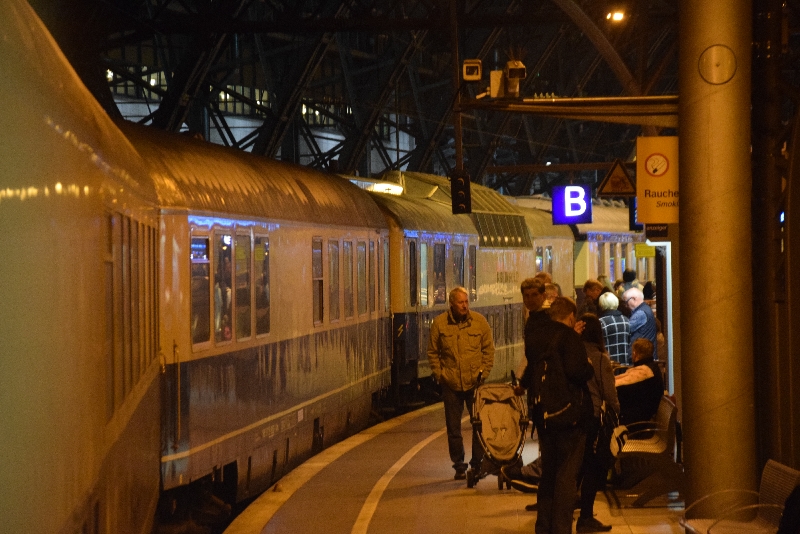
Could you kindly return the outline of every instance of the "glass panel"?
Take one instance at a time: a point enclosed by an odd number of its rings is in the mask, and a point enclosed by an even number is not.
[[[235,327],[237,340],[251,337],[252,327],[251,266],[251,241],[249,235],[236,235],[236,242],[235,252],[236,260],[235,269],[236,291],[235,295],[236,317]]]
[[[215,276],[214,299],[214,321],[215,341],[220,342],[230,340],[232,336],[231,327],[232,268],[231,259],[231,249],[232,237],[229,233],[218,234],[215,237]]]
[[[420,247],[420,306],[428,306],[428,275],[427,244],[421,242]]]
[[[597,257],[597,274],[598,276],[606,271],[606,243],[599,243],[597,249],[598,252]],[[614,251],[614,244],[609,244],[610,252],[609,257],[613,257]]]
[[[553,269],[553,257],[552,246],[548,246],[545,248],[544,259],[544,270],[552,275]]]
[[[369,307],[370,311],[376,311],[376,278],[375,269],[376,265],[375,260],[375,242],[370,240],[369,245],[368,271],[369,283]]]
[[[537,273],[543,271],[543,265],[544,261],[543,256],[543,247],[536,247],[535,252],[535,270]]]
[[[329,317],[331,321],[340,319],[340,287],[339,282],[340,278],[339,267],[339,242],[331,240],[328,244],[329,274]]]
[[[258,335],[270,332],[270,281],[269,258],[269,239],[266,237],[256,237],[254,249],[255,269],[255,280],[256,288],[255,295],[256,317],[256,334]]]
[[[471,302],[477,300],[477,287],[476,256],[476,246],[472,245],[469,248],[469,286],[468,288]]]
[[[122,390],[123,398],[127,397],[131,387],[131,378],[132,374],[131,353],[131,290],[130,231],[131,220],[127,217],[123,215],[122,220],[122,286],[123,294],[122,301],[123,305],[122,316],[122,335],[123,357],[122,367],[123,375],[123,388]]]
[[[454,286],[464,286],[464,245],[453,245],[451,249],[452,253],[453,271],[453,282]]]
[[[209,251],[209,237],[191,237],[191,330],[193,343],[202,343],[210,340],[210,274]]]
[[[442,304],[447,302],[445,277],[446,261],[446,249],[444,244],[434,244],[434,256],[433,260],[434,270],[434,304]]]
[[[357,282],[358,304],[358,311],[359,315],[367,313],[367,267],[366,246],[366,242],[357,242]]]
[[[324,302],[323,287],[323,274],[322,241],[320,238],[314,238],[312,244],[312,282],[313,304],[313,320],[315,324],[323,323],[323,315],[324,311],[323,306]]]
[[[418,292],[417,279],[417,274],[416,243],[412,241],[413,242],[409,242],[409,284],[410,306],[417,306],[417,296]]]
[[[391,288],[390,284],[389,249],[389,245],[388,241],[384,241],[383,246],[383,273],[384,305],[384,310],[388,312],[390,309],[390,292]]]
[[[346,241],[343,244],[343,278],[342,282],[344,294],[344,310],[346,318],[353,317],[354,313],[353,286],[353,257],[352,242]]]
[[[622,244],[621,247],[620,263],[620,267],[621,271],[623,271],[627,269],[628,262],[627,261],[628,248],[627,244]]]

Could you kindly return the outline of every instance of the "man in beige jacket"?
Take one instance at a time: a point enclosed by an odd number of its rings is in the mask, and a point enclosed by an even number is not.
[[[461,421],[465,402],[471,417],[474,391],[479,384],[479,375],[482,381],[488,377],[494,362],[494,347],[491,330],[485,317],[469,309],[469,298],[465,287],[455,287],[449,294],[450,309],[436,317],[431,324],[430,337],[427,352],[433,377],[441,387],[447,428],[449,452],[457,480],[465,478],[467,467],[461,429]],[[477,432],[473,430],[471,467],[475,470],[479,469],[483,455],[483,450],[478,439]]]

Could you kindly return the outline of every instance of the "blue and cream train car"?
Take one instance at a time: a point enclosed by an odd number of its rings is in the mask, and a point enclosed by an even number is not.
[[[81,82],[31,8],[22,0],[0,2],[0,99],[4,103],[0,137],[0,227],[2,304],[0,308],[0,487],[0,529],[10,533],[150,533],[159,493],[159,445],[158,282],[157,262],[158,220],[156,191],[139,156]]]
[[[375,393],[389,385],[389,316],[386,279],[388,230],[385,218],[367,193],[345,180],[300,167],[195,140],[126,124],[123,129],[153,170],[161,201],[161,336],[165,365],[161,470],[164,490],[177,488],[204,477],[212,477],[231,501],[256,495],[313,452],[367,426]]]
[[[426,354],[430,324],[434,317],[448,309],[448,293],[455,286],[465,286],[470,296],[470,308],[485,315],[492,329],[496,348],[494,368],[488,380],[506,380],[522,356],[523,314],[519,284],[523,278],[534,271],[534,260],[529,233],[523,214],[496,192],[474,183],[472,187],[472,214],[452,215],[449,180],[438,176],[404,171],[393,179],[401,182],[403,194],[372,193],[386,215],[389,227],[391,286],[391,305],[393,317],[394,348],[393,386],[398,396],[428,384],[431,373]]]

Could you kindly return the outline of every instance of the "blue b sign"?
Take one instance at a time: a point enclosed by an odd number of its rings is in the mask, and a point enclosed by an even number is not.
[[[592,222],[592,206],[591,185],[567,185],[565,186],[553,186],[552,191],[552,210],[553,224],[584,224]]]

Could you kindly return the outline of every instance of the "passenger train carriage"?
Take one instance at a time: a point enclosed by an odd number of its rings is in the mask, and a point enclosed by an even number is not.
[[[122,129],[151,166],[161,198],[161,336],[166,370],[163,409],[162,481],[166,491],[210,475],[236,500],[257,494],[316,449],[366,427],[374,394],[389,385],[387,269],[387,230],[385,218],[366,193],[346,181],[305,168],[243,153],[186,137],[155,132],[147,128],[122,123]]]
[[[393,385],[401,403],[413,399],[413,394],[405,398],[404,393],[429,385],[431,373],[427,357],[428,332],[433,318],[448,309],[448,293],[455,286],[466,287],[470,299],[470,308],[485,315],[492,329],[495,343],[495,364],[488,380],[506,380],[522,356],[523,311],[519,285],[525,274],[535,272],[530,236],[522,214],[493,190],[474,184],[472,188],[472,214],[452,215],[449,181],[445,178],[421,173],[403,172],[392,178],[401,182],[403,194],[372,193],[375,200],[381,207],[389,220],[394,344]]]
[[[159,385],[157,303],[157,195],[139,156],[79,80],[31,8],[22,0],[0,2],[0,99],[4,104],[0,141],[0,227],[2,304],[0,308],[0,458],[0,515],[3,532],[26,533],[150,533],[159,493]]]

